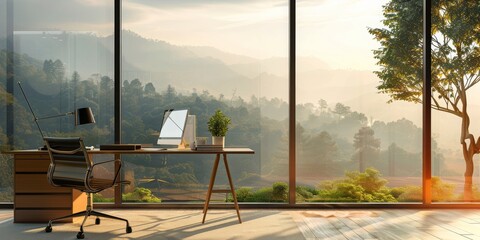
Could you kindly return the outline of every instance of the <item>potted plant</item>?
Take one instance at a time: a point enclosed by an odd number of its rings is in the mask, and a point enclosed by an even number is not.
[[[208,122],[208,130],[212,135],[212,144],[215,145],[220,145],[224,146],[225,140],[225,136],[228,130],[229,130],[229,126],[231,122],[231,119],[224,114],[221,110],[216,110],[215,114],[211,116]]]

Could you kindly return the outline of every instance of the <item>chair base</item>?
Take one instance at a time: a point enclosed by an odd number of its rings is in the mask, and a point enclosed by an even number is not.
[[[53,219],[48,222],[48,224],[45,229],[45,232],[52,232],[52,223],[58,221],[65,219],[77,217],[84,216],[83,222],[82,223],[80,227],[80,230],[77,235],[77,239],[82,239],[84,238],[83,227],[86,221],[89,216],[96,216],[95,223],[96,225],[100,224],[100,219],[99,217],[112,219],[124,221],[126,222],[126,233],[131,233],[132,229],[127,219],[122,218],[107,214],[96,211],[92,209],[91,202],[91,193],[87,193],[88,197],[87,198],[88,205],[87,203],[87,209],[84,211],[79,212],[65,216]]]

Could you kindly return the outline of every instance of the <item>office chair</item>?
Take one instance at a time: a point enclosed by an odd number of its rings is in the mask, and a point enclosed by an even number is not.
[[[87,203],[86,210],[66,216],[50,220],[44,232],[51,232],[53,222],[69,218],[84,216],[84,218],[77,235],[77,239],[84,239],[83,227],[87,218],[91,215],[97,216],[95,224],[100,224],[100,217],[122,220],[126,222],[126,232],[131,234],[132,230],[129,224],[128,220],[98,212],[92,209],[92,194],[111,187],[115,185],[120,171],[120,167],[115,171],[115,164],[121,165],[120,160],[114,160],[97,163],[93,163],[87,152],[82,139],[78,137],[70,138],[59,138],[45,137],[44,140],[51,160],[47,175],[51,185],[61,187],[69,187],[77,189],[87,194]],[[121,181],[121,183],[130,183]]]

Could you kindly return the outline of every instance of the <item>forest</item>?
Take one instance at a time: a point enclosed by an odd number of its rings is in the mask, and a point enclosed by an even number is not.
[[[270,99],[253,95],[247,99],[240,96],[213,95],[206,89],[193,89],[187,92],[178,92],[172,84],[164,89],[158,89],[151,83],[136,78],[122,80],[122,143],[155,144],[164,109],[186,109],[197,118],[197,136],[209,136],[207,129],[208,118],[219,108],[232,119],[231,128],[226,137],[226,146],[245,146],[255,150],[254,156],[231,158],[231,167],[236,186],[244,192],[252,192],[273,186],[282,187],[282,182],[288,182],[288,101],[276,98]],[[297,104],[297,127],[296,131],[297,153],[297,181],[301,191],[308,197],[318,197],[319,190],[328,189],[325,181],[335,181],[350,176],[354,172],[366,174],[373,169],[379,173],[375,177],[418,178],[409,185],[419,185],[421,177],[421,129],[408,119],[400,119],[391,122],[371,121],[365,114],[353,110],[341,103],[328,103],[319,96],[318,103]],[[61,60],[50,59],[42,61],[24,55],[14,54],[15,82],[19,81],[25,90],[37,116],[47,116],[71,111],[79,107],[91,107],[96,117],[96,124],[75,127],[70,117],[45,120],[40,122],[42,130],[47,136],[82,136],[88,146],[98,146],[104,143],[113,143],[114,83],[111,77],[98,74],[83,77],[75,71],[69,76]],[[148,189],[163,201],[203,200],[203,192],[208,182],[212,161],[208,156],[194,157],[176,156],[124,156],[124,177],[133,181],[132,185],[125,188],[125,193],[133,193],[140,188]],[[36,148],[42,145],[41,137],[17,85],[12,98],[0,98],[0,112],[5,113],[9,99],[13,99],[14,111],[14,146],[7,146],[6,127],[6,117],[0,117],[0,145],[2,149],[25,149]],[[8,201],[12,191],[12,158],[3,154],[0,159],[0,201]],[[434,142],[433,147],[434,175],[459,174],[444,168],[444,157]],[[0,94],[6,96],[6,51],[0,50]],[[277,196],[264,201],[275,201],[282,198]],[[226,180],[219,175],[219,183],[224,184]],[[385,186],[400,187],[384,182]],[[307,195],[304,189],[313,189]],[[334,193],[329,199],[335,201]],[[387,198],[381,201],[391,201]]]

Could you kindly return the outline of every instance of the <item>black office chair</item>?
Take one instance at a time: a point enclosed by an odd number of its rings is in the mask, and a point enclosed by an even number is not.
[[[85,216],[77,235],[77,239],[84,239],[83,227],[86,220],[90,215],[97,216],[94,224],[100,224],[100,217],[122,220],[126,222],[126,232],[131,234],[132,230],[129,224],[128,220],[94,211],[92,208],[92,194],[111,187],[115,185],[120,171],[120,167],[115,171],[115,163],[121,164],[120,160],[114,160],[97,163],[93,163],[87,152],[82,139],[78,137],[70,138],[57,138],[47,137],[43,139],[49,153],[51,162],[48,171],[48,180],[51,185],[61,187],[69,187],[77,189],[87,194],[87,203],[86,210],[66,216],[50,220],[45,230],[47,232],[52,232],[52,223],[59,220],[81,216]],[[120,183],[128,184],[127,180]]]

